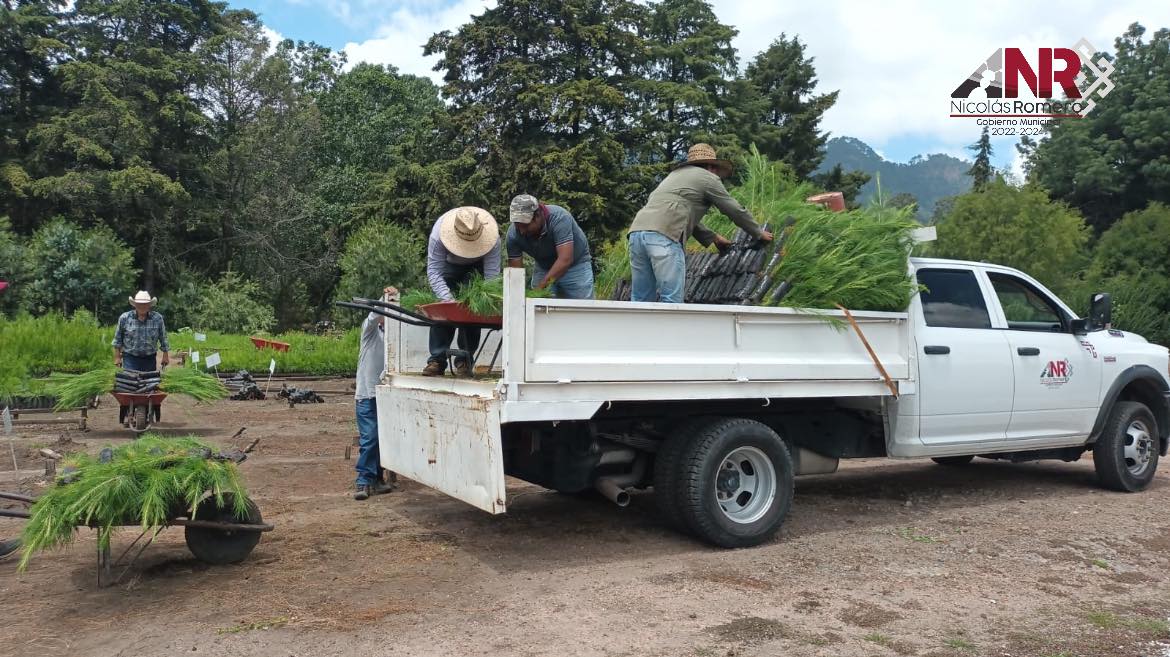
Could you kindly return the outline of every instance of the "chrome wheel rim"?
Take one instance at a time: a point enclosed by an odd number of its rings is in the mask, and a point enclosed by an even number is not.
[[[1141,420],[1132,421],[1125,431],[1125,442],[1123,450],[1123,456],[1128,472],[1135,477],[1139,477],[1145,474],[1150,467],[1155,451],[1154,441],[1146,424]]]
[[[765,453],[758,448],[744,446],[731,451],[722,461],[716,473],[715,495],[717,504],[725,516],[732,521],[741,524],[748,524],[759,520],[771,507],[776,494],[777,478],[774,466]]]

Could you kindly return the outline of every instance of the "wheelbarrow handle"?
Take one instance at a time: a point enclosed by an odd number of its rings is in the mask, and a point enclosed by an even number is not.
[[[30,504],[34,503],[34,498],[20,494],[6,492],[0,491],[0,499],[7,499]]]
[[[401,309],[396,312],[390,312],[379,307],[357,303],[338,301],[333,305],[366,311],[410,325],[426,327],[430,328],[436,326],[436,322],[430,320]]]
[[[435,322],[431,318],[395,304],[378,300],[354,297],[350,301],[356,303],[375,308],[382,308],[389,309],[413,318],[419,321],[430,322]]]

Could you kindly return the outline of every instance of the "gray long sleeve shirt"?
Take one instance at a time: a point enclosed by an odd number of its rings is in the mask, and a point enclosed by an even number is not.
[[[501,271],[501,240],[498,240],[491,250],[482,258],[472,259],[463,258],[448,251],[443,245],[440,238],[440,228],[442,216],[433,225],[428,242],[427,276],[431,289],[440,300],[449,301],[454,299],[453,294],[443,278],[444,265],[448,263],[466,266],[483,262],[484,279],[492,279],[498,277]]]
[[[691,235],[705,247],[714,242],[716,234],[701,223],[701,219],[713,205],[726,215],[738,226],[755,238],[762,237],[762,229],[756,223],[749,211],[730,195],[717,175],[705,169],[695,166],[683,166],[669,173],[650,195],[645,205],[637,214],[628,232],[655,231],[684,244]]]

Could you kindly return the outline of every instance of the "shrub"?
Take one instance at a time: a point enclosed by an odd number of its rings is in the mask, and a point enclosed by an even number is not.
[[[79,308],[87,308],[103,321],[112,321],[127,307],[126,299],[132,292],[139,271],[133,267],[133,252],[106,227],[84,229],[59,217],[43,226],[33,234],[25,251],[25,273],[29,282],[20,295],[30,310],[40,313],[55,309],[67,315]]]
[[[422,283],[425,270],[426,246],[425,236],[417,231],[384,221],[372,221],[356,231],[348,240],[340,262],[342,277],[336,292],[336,300],[347,301],[353,297],[380,298],[384,287],[392,285],[402,289],[417,287]],[[362,315],[355,311],[342,311],[335,313],[339,326],[353,326],[360,322]]]
[[[196,312],[184,324],[200,330],[212,330],[233,333],[256,333],[271,330],[275,323],[274,309],[263,300],[263,293],[258,283],[247,279],[237,272],[228,271],[215,283],[181,290],[181,299],[197,295]]]

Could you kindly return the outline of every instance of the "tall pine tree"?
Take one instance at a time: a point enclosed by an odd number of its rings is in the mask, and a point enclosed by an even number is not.
[[[714,135],[723,123],[723,106],[737,72],[737,55],[731,41],[737,33],[735,29],[719,22],[710,5],[703,0],[663,0],[650,6],[639,32],[645,43],[645,59],[640,66],[638,80],[634,83],[640,102],[637,119],[638,139],[636,146],[644,162],[671,162],[683,155],[692,143],[701,139],[718,142]]]
[[[797,37],[787,38],[784,33],[748,65],[746,73],[747,88],[740,90],[739,109],[748,119],[736,128],[743,142],[756,144],[761,153],[772,159],[786,162],[800,178],[807,179],[818,167],[824,156],[824,145],[829,135],[818,129],[824,113],[836,102],[838,91],[816,95],[817,80],[812,58],[805,56],[804,46]]]
[[[971,151],[975,154],[974,161],[967,173],[972,177],[974,191],[982,191],[991,181],[994,175],[994,169],[991,164],[991,158],[993,151],[989,137],[989,129],[985,126],[982,130],[981,137],[977,142],[967,147]]]
[[[443,94],[449,100],[452,125],[462,148],[461,161],[477,163],[460,180],[462,202],[483,204],[502,214],[511,195],[525,192],[566,205],[590,229],[598,225],[616,228],[628,222],[643,194],[624,169],[628,157],[631,80],[642,52],[636,29],[643,9],[629,0],[504,0],[457,30],[434,35],[423,52],[442,55],[436,70],[445,70]]]

